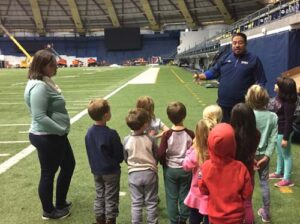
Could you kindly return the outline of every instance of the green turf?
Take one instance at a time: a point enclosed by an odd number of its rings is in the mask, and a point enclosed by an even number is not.
[[[185,123],[188,128],[194,129],[196,122],[201,118],[204,107],[215,102],[217,89],[208,89],[193,83],[191,74],[177,67],[161,67],[156,84],[138,85],[129,85],[110,98],[112,114],[112,120],[107,124],[112,128],[116,129],[122,138],[130,132],[126,125],[124,119],[129,109],[133,108],[138,97],[142,95],[149,95],[154,99],[156,116],[160,118],[169,126],[171,125],[166,116],[166,106],[171,101],[177,100],[181,101],[186,105],[188,113]],[[11,224],[21,223],[26,224],[44,223],[41,219],[41,208],[37,192],[37,188],[39,176],[39,166],[36,151],[0,176],[0,223]],[[146,69],[142,67],[129,67],[113,69],[109,68],[67,68],[59,69],[55,82],[62,88],[71,117],[86,108],[88,101],[94,97],[103,97]],[[51,223],[89,224],[94,222],[93,207],[93,201],[95,194],[93,178],[89,168],[84,143],[84,137],[87,129],[92,123],[88,116],[84,117],[72,125],[69,137],[73,148],[77,164],[69,192],[69,199],[73,201],[72,215],[68,219],[59,221],[51,221]],[[0,124],[30,124],[30,116],[23,100],[23,93],[26,82],[26,70],[14,70],[0,70]],[[271,185],[272,223],[284,223],[295,224],[300,222],[297,214],[300,210],[299,175],[300,164],[296,162],[300,159],[299,145],[293,145],[294,167],[293,177],[296,184],[291,194],[284,194]],[[130,197],[127,185],[127,168],[124,162],[122,166],[121,191],[128,193],[120,198],[120,213],[117,223],[124,224],[130,224]],[[0,141],[29,140],[26,131],[30,125],[25,126],[0,127]],[[161,201],[159,205],[160,216],[159,223],[168,224],[167,218],[161,166],[159,170],[160,180],[160,189],[159,194]],[[28,144],[0,144],[0,153],[9,153],[13,155],[25,148]],[[255,211],[259,208],[261,201],[261,195],[257,179],[257,183],[253,198]],[[276,153],[274,153],[271,164],[272,170],[275,164]],[[0,157],[0,164],[8,158]],[[256,216],[257,223],[261,223],[260,219]]]

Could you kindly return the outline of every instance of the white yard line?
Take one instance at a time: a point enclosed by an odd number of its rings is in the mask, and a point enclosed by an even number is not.
[[[160,68],[151,68],[142,73],[138,76],[131,80],[129,84],[154,84],[156,81],[158,74]]]
[[[126,192],[121,192],[120,190],[119,195],[120,196],[125,196],[126,194]]]
[[[74,110],[83,109],[82,106],[80,107],[67,107],[68,113],[69,111],[70,110]],[[87,105],[87,104],[86,103],[86,105]]]
[[[76,106],[88,106],[88,103],[91,101],[89,100],[84,103],[76,103],[72,105]]]
[[[11,144],[24,143],[29,143],[29,141],[27,140],[23,140],[25,141],[0,141],[0,144]]]
[[[25,105],[24,101],[23,103],[12,103],[8,102],[6,103],[0,103],[0,105]]]
[[[31,145],[30,145],[24,149],[1,164],[0,165],[0,174],[4,173],[5,172],[20,161],[21,160],[31,154],[35,149],[35,147]],[[134,77],[133,79],[127,82],[104,97],[104,99],[107,99],[114,95],[118,92],[124,88],[128,85],[134,83],[130,83],[131,81],[135,79]],[[80,119],[87,114],[87,109],[85,109],[77,114],[73,117],[71,119],[71,124],[75,123],[76,122]],[[138,77],[145,73],[146,72],[142,72]],[[147,70],[146,71],[153,69],[151,68]]]
[[[27,131],[20,131],[17,133],[22,134],[29,133],[28,129]]]
[[[78,77],[80,76],[76,76],[72,75],[74,76],[66,76],[56,77],[56,79],[65,79]]]
[[[0,157],[6,157],[11,155],[8,153],[2,153],[1,155],[0,153]]]
[[[30,124],[0,124],[0,127],[5,127],[18,126],[30,126]]]
[[[68,101],[68,103],[81,103],[88,102],[83,100],[79,100],[77,101]]]

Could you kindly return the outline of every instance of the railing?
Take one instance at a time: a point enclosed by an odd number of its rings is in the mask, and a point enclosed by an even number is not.
[[[202,53],[206,53],[219,50],[220,44],[220,40],[226,38],[231,37],[233,33],[241,32],[252,29],[256,27],[264,25],[287,16],[292,15],[300,11],[300,0],[295,0],[288,2],[280,1],[275,4],[267,6],[257,11],[234,23],[224,31],[212,37],[181,53],[176,56],[178,58],[183,58],[189,56],[197,55]]]

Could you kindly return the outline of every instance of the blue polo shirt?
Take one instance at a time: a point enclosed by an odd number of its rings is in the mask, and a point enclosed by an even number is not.
[[[244,98],[249,87],[254,84],[259,84],[265,86],[266,82],[267,82],[262,64],[259,58],[247,51],[246,53],[238,57],[231,53],[226,56],[218,62],[209,70],[204,73],[207,79],[213,79],[218,78],[219,83],[218,96],[218,105],[226,107],[233,107],[236,103],[244,102]]]

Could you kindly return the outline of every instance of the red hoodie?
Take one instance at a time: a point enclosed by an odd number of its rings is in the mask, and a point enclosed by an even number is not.
[[[244,201],[251,198],[251,196],[253,189],[250,176],[246,167],[242,162],[235,160],[236,148],[235,136],[233,128],[229,124],[221,123],[214,127],[209,134],[208,140],[208,144],[210,159],[204,162],[202,169],[202,178],[197,182],[202,193],[209,195],[208,200],[208,213],[209,219],[212,224],[239,224],[243,223],[244,215]]]

